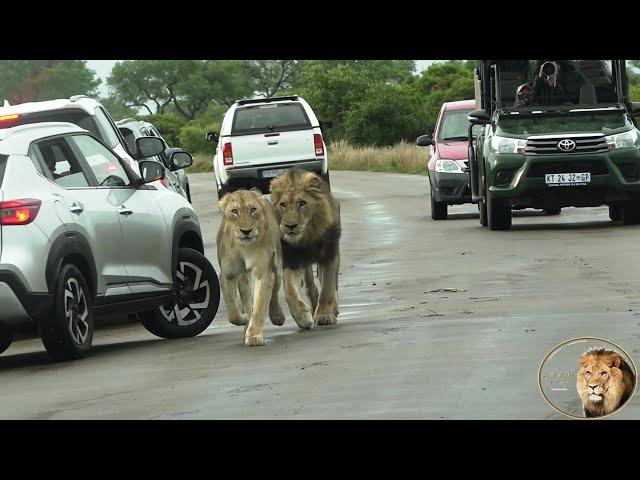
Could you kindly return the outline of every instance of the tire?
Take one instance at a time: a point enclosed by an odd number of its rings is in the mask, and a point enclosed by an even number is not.
[[[327,174],[322,174],[321,177],[327,184],[329,187],[329,192],[331,189],[331,185],[329,172],[325,173]]]
[[[188,182],[187,182],[185,187],[185,191],[187,195],[187,200],[190,202],[188,203],[192,203],[190,191],[190,186]]]
[[[483,200],[482,200],[478,202],[479,216],[480,223],[483,227],[487,227],[488,223],[487,214],[487,206],[485,201]]]
[[[487,217],[488,225],[490,230],[507,230],[511,228],[512,220],[512,212],[510,207],[505,200],[500,200],[492,199],[491,195],[487,195]]]
[[[218,200],[220,200],[228,193],[230,193],[230,189],[224,185],[217,189],[217,192]]]
[[[561,212],[561,208],[553,208],[551,209],[544,209],[545,214],[551,216],[559,215]]]
[[[170,339],[192,337],[201,333],[211,324],[218,310],[220,299],[220,289],[218,277],[214,268],[207,258],[198,251],[187,248],[180,248],[178,255],[178,265],[176,275],[174,279],[176,291],[183,290],[187,291],[183,300],[175,301],[170,304],[139,314],[139,318],[146,329],[158,337]],[[197,279],[198,271],[200,272],[199,286],[193,289],[193,282]],[[186,280],[186,289],[184,284],[181,280]],[[195,303],[198,307],[194,308]]]
[[[622,205],[621,212],[621,219],[624,225],[635,225],[640,223],[640,202],[626,202]]]
[[[12,343],[13,339],[13,333],[12,329],[8,326],[0,324],[0,354],[7,350]]]
[[[54,309],[52,313],[44,317],[40,324],[42,341],[49,355],[56,361],[72,360],[84,357],[90,352],[91,348],[94,329],[93,315],[90,291],[82,273],[73,264],[65,264],[60,271],[54,292]]]
[[[430,194],[431,204],[431,218],[434,220],[446,220],[448,216],[448,206],[446,203],[440,202],[435,201],[432,193]]]
[[[609,215],[610,219],[614,222],[621,221],[622,219],[622,206],[617,204],[614,204],[609,206]]]

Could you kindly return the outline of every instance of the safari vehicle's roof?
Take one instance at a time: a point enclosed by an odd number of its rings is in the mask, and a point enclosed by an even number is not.
[[[75,124],[64,122],[41,122],[43,123],[28,124],[0,130],[0,154],[7,155],[26,155],[28,151],[30,144],[34,141],[51,136],[68,133],[81,132],[90,133]]]

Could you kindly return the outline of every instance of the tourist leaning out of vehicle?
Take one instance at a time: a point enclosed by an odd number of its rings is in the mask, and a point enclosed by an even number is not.
[[[574,67],[570,62],[561,60],[546,61],[539,61],[536,69],[538,73],[534,83],[534,96],[536,105],[552,105],[575,104],[579,103],[580,90],[586,78],[579,72]]]

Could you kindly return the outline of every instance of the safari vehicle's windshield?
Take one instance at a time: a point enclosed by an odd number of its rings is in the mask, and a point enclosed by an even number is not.
[[[496,134],[514,137],[541,134],[593,132],[602,133],[608,136],[630,130],[633,126],[627,114],[618,111],[616,112],[600,112],[592,114],[567,115],[557,116],[543,116],[539,115],[525,116],[516,115],[507,117],[501,116],[496,125]]]
[[[545,110],[550,107],[562,109],[571,108],[592,108],[597,106],[612,105],[618,103],[618,95],[615,77],[612,73],[612,60],[507,60],[494,62],[500,69],[500,87],[501,108],[506,109],[529,109],[535,107]]]

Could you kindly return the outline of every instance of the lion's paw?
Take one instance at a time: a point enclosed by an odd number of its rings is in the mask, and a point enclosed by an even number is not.
[[[245,336],[244,341],[245,345],[248,346],[261,346],[265,345],[265,341],[263,335],[253,335],[251,336]]]
[[[229,322],[234,325],[239,326],[246,325],[249,323],[250,315],[245,313],[243,313],[236,316],[229,316]]]
[[[329,325],[333,325],[337,323],[337,318],[333,311],[329,312],[316,312],[314,318],[315,324],[320,326]]]
[[[294,319],[299,327],[299,328],[304,329],[311,329],[314,325],[314,321],[309,311],[305,311],[296,317],[294,315]]]
[[[276,311],[272,312],[269,313],[269,317],[272,324],[278,326],[282,326],[285,322],[285,316],[281,309],[278,308]]]

